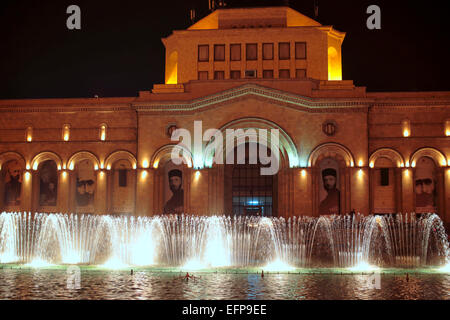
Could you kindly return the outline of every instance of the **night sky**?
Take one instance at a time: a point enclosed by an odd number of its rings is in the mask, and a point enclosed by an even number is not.
[[[96,94],[102,97],[137,96],[139,90],[150,90],[155,84],[164,82],[164,47],[160,39],[167,36],[175,29],[185,29],[190,25],[189,10],[195,7],[198,19],[208,14],[208,0],[138,1],[59,0],[55,1],[3,1],[0,5],[0,99],[28,98],[92,97]],[[347,32],[343,47],[343,80],[353,80],[357,86],[366,86],[368,91],[450,91],[450,51],[449,38],[450,24],[447,18],[450,14],[445,1],[361,1],[319,0],[319,22],[325,25],[333,25],[337,30]],[[382,30],[370,30],[366,28],[366,9],[371,3],[381,6]],[[81,30],[71,31],[66,28],[66,9],[71,3],[81,7]],[[310,17],[314,17],[314,0],[290,0],[290,7]],[[265,1],[227,0],[227,7],[282,5],[285,1]]]

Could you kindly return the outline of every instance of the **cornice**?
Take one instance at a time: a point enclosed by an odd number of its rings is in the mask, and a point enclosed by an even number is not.
[[[237,87],[204,97],[182,102],[176,101],[135,102],[133,105],[138,112],[142,113],[181,112],[186,113],[199,112],[247,98],[251,98],[262,99],[276,104],[293,108],[308,112],[346,112],[365,111],[368,106],[367,101],[357,101],[339,98],[339,100],[333,99],[315,98],[311,98],[253,84],[246,84]]]

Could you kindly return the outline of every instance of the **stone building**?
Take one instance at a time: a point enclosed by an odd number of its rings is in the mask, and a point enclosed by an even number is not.
[[[150,215],[172,212],[183,212],[201,215],[224,214],[251,214],[267,216],[317,215],[355,211],[363,213],[437,212],[448,226],[450,216],[450,92],[394,92],[372,93],[348,80],[342,80],[341,47],[345,34],[329,26],[324,26],[288,7],[221,9],[215,11],[185,30],[176,31],[162,40],[166,50],[165,84],[156,84],[151,91],[140,91],[138,97],[4,100],[0,101],[0,208],[5,211],[115,213]],[[261,164],[217,164],[208,149],[213,140],[203,142],[203,150],[184,149],[184,164],[176,165],[169,160],[177,142],[170,139],[175,129],[188,129],[194,137],[194,121],[201,121],[202,129],[216,128],[225,135],[227,129],[257,129],[279,130],[280,168],[275,175],[260,175]],[[259,146],[271,146],[273,135],[259,140]],[[254,144],[242,142],[248,150]]]

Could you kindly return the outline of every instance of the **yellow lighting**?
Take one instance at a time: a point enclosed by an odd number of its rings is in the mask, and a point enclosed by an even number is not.
[[[360,179],[361,177],[362,179],[363,173],[362,169],[359,169],[358,172],[358,176]]]
[[[409,167],[409,161],[406,162],[406,167]]]
[[[74,165],[72,161],[69,165],[69,170],[74,170]]]
[[[403,136],[405,137],[409,137],[411,135],[411,131],[410,122],[409,120],[403,120],[402,123]]]
[[[363,165],[363,161],[361,160],[359,160],[358,165],[360,167],[364,166]]]
[[[414,160],[411,164],[411,167],[414,168],[416,164],[416,163]]]
[[[335,47],[329,47],[328,50],[328,80],[335,80],[339,81],[342,80],[342,68],[341,59],[339,54]]]
[[[442,163],[441,161],[442,166],[446,166],[447,164],[447,163],[446,159],[442,159]]]
[[[166,65],[166,84],[178,84],[177,77],[178,59],[178,55],[177,51],[173,51],[170,55],[167,60]]]
[[[63,140],[65,141],[69,141],[70,131],[70,126],[67,124],[63,126]]]
[[[30,165],[28,163],[26,166],[26,170],[30,170]]]
[[[64,171],[62,173],[62,177],[64,180],[67,176],[67,173],[68,172]]]
[[[148,168],[149,167],[149,163],[147,159],[144,159],[142,163],[142,167],[144,168]]]
[[[99,168],[97,164],[95,164],[94,169],[97,171]]]
[[[369,164],[370,168],[374,168],[374,163],[372,162]]]
[[[200,171],[196,171],[195,174],[195,180],[198,180],[201,174]]]
[[[107,168],[107,170],[110,170],[111,169],[111,165],[108,165]]]
[[[350,166],[353,167],[354,167],[354,163],[355,162],[351,161]]]
[[[153,165],[153,168],[156,169],[157,169],[159,164],[159,160],[156,160]]]
[[[133,165],[133,169],[136,170],[137,166],[135,162]]]
[[[27,130],[26,136],[27,136],[26,138],[27,142],[32,142],[33,127],[32,129],[32,127],[28,127]]]
[[[407,168],[405,171],[405,176],[409,177],[407,176],[409,176],[409,171]]]
[[[100,133],[99,131],[100,139],[101,141],[105,141],[106,137],[106,124],[105,126],[104,124],[100,126]]]
[[[38,162],[36,161],[33,165],[33,170],[35,170],[35,172],[38,168]]]
[[[301,176],[304,177],[306,176],[306,171],[307,170],[303,169],[301,171]]]
[[[104,164],[102,161],[100,164],[100,169],[104,169]]]
[[[147,179],[146,178],[148,174],[147,170],[143,170],[141,174],[141,178],[143,179]]]
[[[31,176],[30,172],[26,171],[25,174],[25,180],[29,180]]]

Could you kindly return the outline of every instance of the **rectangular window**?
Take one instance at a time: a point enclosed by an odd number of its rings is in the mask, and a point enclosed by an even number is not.
[[[257,44],[246,44],[246,59],[249,60],[257,60]]]
[[[239,44],[231,44],[230,47],[230,60],[233,61],[240,61],[241,59],[241,45]]]
[[[217,80],[223,80],[224,78],[224,71],[215,71],[214,74],[214,79]]]
[[[288,69],[280,69],[279,72],[279,78],[282,79],[289,79],[290,77],[290,70]]]
[[[298,79],[302,79],[306,78],[306,69],[296,69],[296,78]]]
[[[380,170],[381,186],[389,186],[389,168],[381,168]]]
[[[284,43],[279,43],[279,60],[286,60],[290,59],[290,43],[288,42],[282,42]]]
[[[240,79],[241,77],[241,71],[239,70],[234,70],[230,71],[230,78],[233,79]]]
[[[199,71],[198,74],[198,80],[208,80],[208,71]]]
[[[273,43],[263,43],[263,59],[266,60],[273,60]]]
[[[296,42],[295,45],[295,55],[296,59],[306,59],[306,43],[304,42]]]
[[[263,70],[263,78],[264,78],[268,79],[273,78],[273,70]]]
[[[198,61],[202,62],[205,61],[209,61],[209,45],[199,45],[198,48]]]
[[[126,187],[127,185],[127,170],[125,169],[120,169],[118,170],[119,174],[119,187]]]
[[[225,59],[225,45],[214,45],[214,61],[224,61]]]
[[[257,71],[255,70],[246,70],[245,73],[245,77],[248,78],[256,78],[257,76]]]

